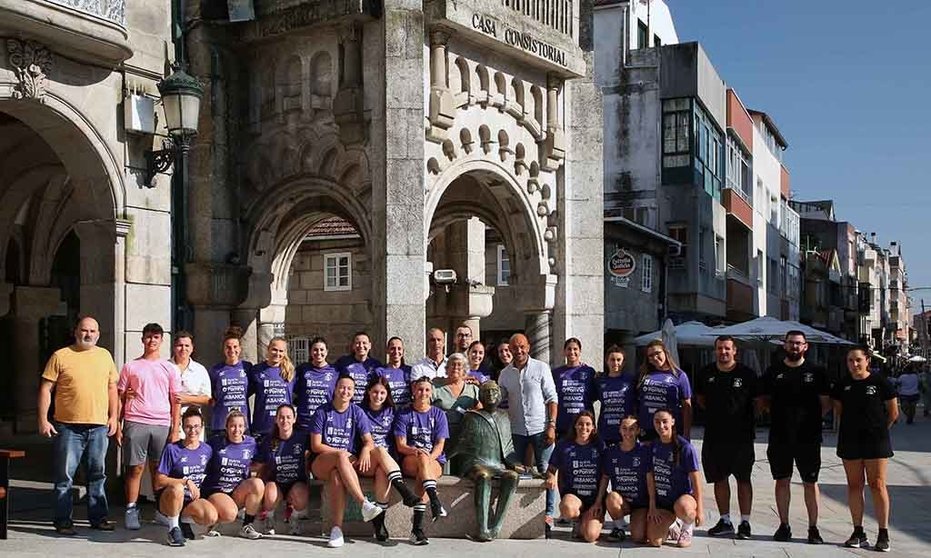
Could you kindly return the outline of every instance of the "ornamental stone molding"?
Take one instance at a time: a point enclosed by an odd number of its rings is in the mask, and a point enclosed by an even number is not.
[[[121,26],[125,27],[126,23],[125,16],[125,4],[126,0],[48,0],[52,3],[72,8],[79,11],[108,20]]]
[[[45,85],[46,79],[52,68],[52,54],[43,44],[33,41],[22,41],[15,39],[7,39],[7,50],[10,64],[13,68],[19,81],[13,92],[13,97],[17,99],[32,99],[42,102],[45,94]]]

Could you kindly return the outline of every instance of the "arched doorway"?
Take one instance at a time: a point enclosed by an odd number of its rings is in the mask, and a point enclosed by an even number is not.
[[[549,274],[545,231],[541,231],[541,223],[545,224],[545,216],[538,214],[528,194],[507,171],[492,161],[474,160],[450,168],[440,176],[439,187],[429,195],[427,207],[429,219],[427,259],[429,268],[456,270],[457,283],[449,288],[432,284],[427,302],[427,324],[450,331],[460,323],[470,324],[477,339],[494,342],[518,330],[529,334],[534,356],[548,360],[551,349],[551,315],[555,277]]]
[[[5,413],[0,419],[11,421],[18,433],[34,431],[36,423],[36,392],[41,371],[50,353],[69,342],[74,319],[80,312],[97,316],[101,329],[100,345],[122,356],[122,343],[117,343],[117,331],[122,328],[116,284],[118,259],[115,208],[122,186],[112,180],[112,166],[100,155],[107,152],[80,127],[88,124],[66,104],[49,94],[46,105],[26,101],[0,100],[0,266],[0,278],[0,328],[3,332],[0,353],[11,356],[12,364],[0,372],[0,388],[7,396],[1,403]]]

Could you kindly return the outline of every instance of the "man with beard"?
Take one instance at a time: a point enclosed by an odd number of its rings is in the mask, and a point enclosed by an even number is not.
[[[794,330],[787,332],[784,341],[785,359],[769,367],[763,378],[761,394],[764,407],[770,408],[771,422],[767,454],[775,484],[775,496],[780,525],[773,537],[776,541],[784,542],[792,539],[789,523],[790,486],[794,463],[803,482],[805,502],[809,521],[808,540],[809,544],[823,544],[817,525],[819,501],[818,478],[821,464],[822,418],[830,408],[829,387],[825,371],[806,360],[807,342],[804,332]]]
[[[109,437],[117,431],[118,401],[117,383],[118,376],[115,364],[109,351],[96,345],[99,338],[99,324],[91,316],[78,319],[74,330],[75,344],[56,351],[49,360],[43,373],[38,398],[38,428],[40,435],[54,439],[53,460],[54,494],[54,526],[57,533],[70,536],[76,535],[72,520],[72,483],[79,464],[85,465],[88,493],[88,517],[92,529],[111,532],[115,526],[108,518],[108,504],[105,488],[105,463]],[[48,417],[53,391],[55,403],[54,422],[50,422]]]

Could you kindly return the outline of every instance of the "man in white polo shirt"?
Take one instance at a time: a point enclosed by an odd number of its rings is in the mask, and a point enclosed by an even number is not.
[[[444,330],[437,328],[431,328],[428,332],[426,340],[426,357],[414,364],[412,367],[410,378],[413,381],[422,377],[426,377],[435,382],[437,378],[446,379],[446,373],[445,336]]]
[[[193,336],[190,332],[182,330],[175,333],[173,337],[172,356],[171,361],[179,371],[181,382],[181,391],[175,395],[176,400],[181,406],[182,415],[190,406],[198,406],[203,408],[207,406],[211,397],[211,384],[209,374],[205,367],[191,358],[194,351]],[[202,440],[204,435],[202,430]]]

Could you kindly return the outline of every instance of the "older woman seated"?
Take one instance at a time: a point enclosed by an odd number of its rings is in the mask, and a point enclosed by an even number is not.
[[[479,385],[466,381],[467,371],[467,359],[462,353],[455,353],[448,358],[446,372],[447,376],[445,385],[435,388],[431,404],[445,411],[449,428],[449,437],[445,450],[447,454],[455,452],[455,446],[461,427],[462,418],[467,411],[481,407],[479,399]]]

